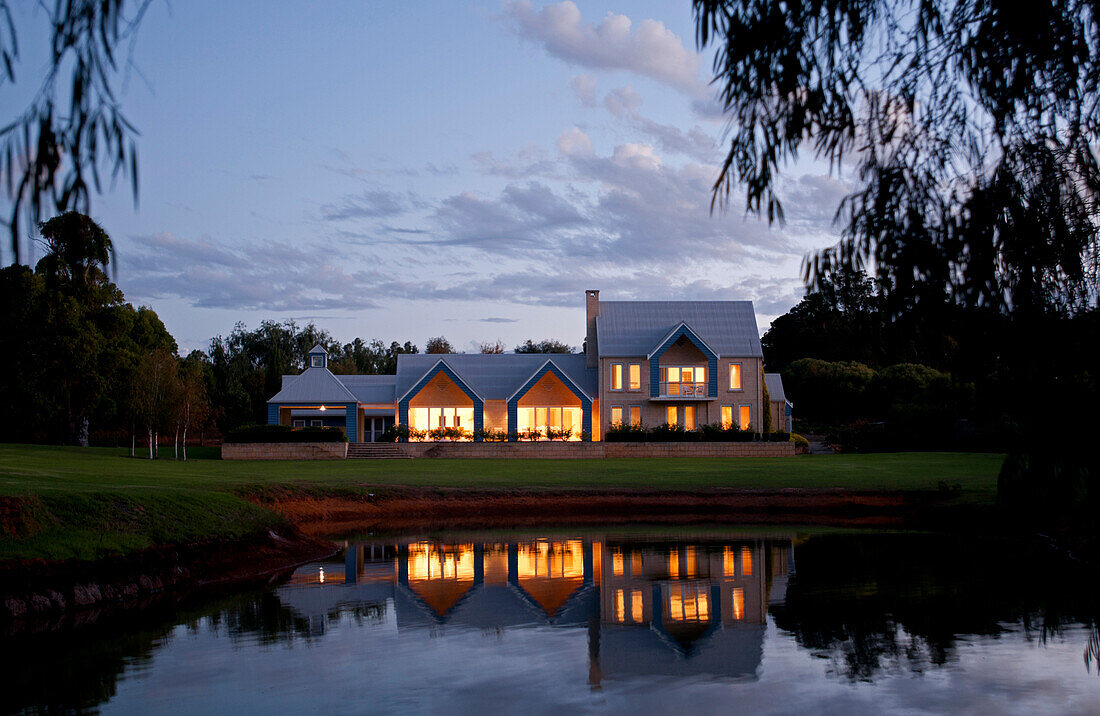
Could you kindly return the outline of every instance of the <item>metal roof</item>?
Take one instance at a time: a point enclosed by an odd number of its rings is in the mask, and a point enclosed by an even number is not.
[[[766,387],[771,401],[786,401],[786,399],[781,374],[777,373],[765,373],[764,376]]]
[[[328,354],[327,350],[320,344],[316,344],[309,352],[309,354],[322,353]]]
[[[334,376],[327,368],[319,367],[306,368],[304,372],[290,381],[284,376],[282,390],[267,401],[270,403],[341,403],[358,402],[357,397]]]
[[[763,357],[752,301],[600,301],[597,319],[597,338],[600,357],[621,357],[646,356],[667,336],[684,322],[720,356],[745,357]]]
[[[395,400],[396,375],[336,375],[335,377],[363,403],[376,404],[393,404]]]
[[[585,354],[398,354],[396,396],[401,397],[440,361],[446,364],[475,392],[485,400],[506,400],[550,359],[581,389],[591,396],[598,396],[597,369],[587,369]]]

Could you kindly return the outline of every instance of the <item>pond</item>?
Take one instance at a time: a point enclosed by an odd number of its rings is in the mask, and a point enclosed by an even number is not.
[[[76,709],[115,713],[301,713],[435,712],[466,713],[596,711],[661,713],[694,712],[945,712],[1100,712],[1096,573],[1023,541],[957,535],[786,531],[782,528],[665,528],[370,536],[349,541],[339,558],[304,566],[272,588],[146,613],[63,633],[20,637],[3,648],[3,711]]]

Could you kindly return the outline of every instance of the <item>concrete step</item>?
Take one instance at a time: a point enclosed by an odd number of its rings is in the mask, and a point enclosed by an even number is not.
[[[347,459],[411,459],[403,448],[393,443],[352,443],[348,445]]]

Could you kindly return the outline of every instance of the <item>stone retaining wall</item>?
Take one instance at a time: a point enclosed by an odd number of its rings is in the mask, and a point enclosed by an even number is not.
[[[691,443],[545,442],[475,443],[471,442],[441,443],[426,442],[398,444],[411,457],[440,458],[505,458],[584,459],[617,458],[694,457],[785,457],[797,455],[795,443],[770,443],[766,442],[736,443],[707,442]]]
[[[305,442],[303,443],[223,443],[221,454],[223,460],[311,460],[346,459],[348,442]]]

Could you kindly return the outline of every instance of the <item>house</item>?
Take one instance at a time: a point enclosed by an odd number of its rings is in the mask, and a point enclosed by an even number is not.
[[[790,423],[790,410],[778,374],[768,386],[772,405],[766,405],[762,349],[751,301],[600,301],[598,289],[585,293],[586,337],[582,354],[401,354],[394,376],[334,375],[328,368],[328,354],[321,345],[308,353],[308,367],[298,376],[283,376],[282,389],[268,401],[268,423],[298,426],[334,426],[343,428],[352,442],[374,442],[397,423],[418,433],[443,428],[458,428],[470,437],[489,431],[517,435],[566,431],[570,440],[601,440],[609,425],[678,425],[690,430],[711,423],[761,432],[766,410],[772,410],[774,429]],[[778,409],[784,420],[775,419]]]

